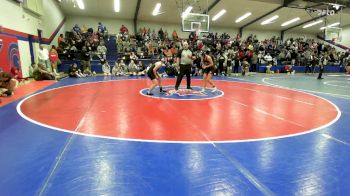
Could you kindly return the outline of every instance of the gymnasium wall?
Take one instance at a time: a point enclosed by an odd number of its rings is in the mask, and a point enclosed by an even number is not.
[[[98,22],[102,22],[107,28],[108,32],[111,34],[115,34],[119,33],[119,30],[122,24],[123,24],[128,28],[130,33],[134,33],[133,25],[133,21],[131,20],[127,20],[107,18],[102,18],[83,16],[67,16],[66,27],[67,31],[71,31],[74,25],[77,24],[81,27],[84,25],[89,28],[90,27],[92,27],[97,32]]]
[[[61,11],[61,9],[56,1],[57,0],[43,0],[44,12],[44,17],[41,18],[42,22],[40,26],[42,28],[43,32],[43,37],[45,38],[49,38],[58,27],[65,18],[65,14]],[[57,39],[60,33],[64,34],[65,30],[65,26],[63,26],[54,38],[52,43],[51,44],[57,45]]]
[[[71,30],[74,25],[77,24],[81,27],[84,23],[88,27],[93,27],[96,31],[98,24],[98,22],[102,22],[107,28],[112,35],[118,33],[121,26],[123,23],[129,30],[129,32],[134,33],[133,24],[133,20],[123,20],[107,18],[86,17],[82,16],[68,16],[66,24],[67,30]],[[157,33],[157,31],[161,28],[168,31],[169,35],[175,30],[176,30],[180,38],[188,38],[189,32],[182,32],[181,28],[181,24],[164,23],[162,24],[153,22],[143,21],[137,21],[138,29],[143,27],[150,28],[151,30],[155,29]],[[280,37],[280,31],[266,31],[260,30],[244,29],[243,35],[243,39],[247,38],[251,34],[257,35],[258,39],[262,40],[270,38],[273,36]],[[210,26],[210,32],[218,32],[218,34],[227,33],[231,36],[236,36],[240,29],[235,28],[219,27],[214,26]],[[317,36],[309,33],[291,32],[285,32],[285,39],[290,37],[297,38],[302,37],[315,39]]]
[[[163,24],[152,22],[142,21],[138,21],[138,28],[145,28],[143,27],[150,28],[152,31],[153,29],[157,32],[162,26],[163,31],[167,30],[167,31],[170,37],[172,33],[175,29],[180,38],[188,38],[189,33],[187,32],[182,32],[180,24],[173,24],[167,23],[169,24]]]
[[[308,33],[303,33],[299,31],[289,31],[285,32],[284,38],[285,40],[289,38],[298,38],[311,39],[315,39],[315,40],[317,39],[317,35]]]
[[[67,30],[71,30],[75,24],[78,24],[80,27],[85,24],[87,27],[91,27],[95,30],[97,30],[98,22],[102,22],[107,28],[110,34],[115,34],[119,33],[119,30],[122,24],[123,24],[128,28],[130,32],[134,34],[133,20],[126,20],[107,18],[100,18],[84,16],[67,16],[66,26]],[[143,21],[137,21],[138,29],[144,27],[156,30],[156,33],[161,27],[163,30],[167,30],[170,35],[175,29],[181,38],[188,38],[189,32],[182,32],[181,28],[181,24],[174,24],[168,23],[162,24],[153,22]],[[231,32],[232,35],[238,33],[237,29],[232,29],[216,27],[211,27],[211,31],[220,33],[227,32]]]
[[[55,0],[43,0],[43,15],[41,16],[35,14],[25,9],[18,3],[12,0],[0,0],[0,25],[7,29],[13,30],[22,33],[22,38],[18,42],[19,51],[20,55],[22,71],[24,77],[28,76],[28,68],[31,64],[31,58],[28,39],[28,35],[38,36],[38,29],[42,30],[42,38],[50,38],[56,29],[62,22],[64,19],[64,15]],[[65,31],[64,25],[60,30],[54,38],[53,36],[53,41],[51,44],[57,45],[57,36]],[[33,45],[35,60],[36,62],[37,60],[36,54],[38,50],[38,44],[34,43]]]
[[[268,31],[256,30],[248,29],[244,29],[243,32],[242,38],[245,39],[250,35],[252,35],[250,34],[256,35],[258,40],[263,40],[268,39],[274,37],[272,36],[280,37],[280,32],[278,31]]]
[[[143,21],[138,21],[138,28],[148,27],[157,31],[162,27],[163,30],[167,30],[170,36],[175,29],[177,33],[180,38],[188,38],[189,34],[189,32],[182,32],[182,28],[181,24],[162,24],[153,22]],[[238,30],[233,28],[227,28],[210,26],[210,31],[212,32],[216,32],[219,34],[225,33],[229,33],[231,36],[237,34]]]

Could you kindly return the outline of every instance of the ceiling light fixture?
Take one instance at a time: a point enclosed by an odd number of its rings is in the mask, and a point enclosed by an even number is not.
[[[281,26],[287,26],[291,24],[300,20],[300,17],[299,17],[292,19],[283,23]]]
[[[191,6],[187,7],[187,9],[182,13],[182,17],[185,18],[186,18],[191,11],[193,7]]]
[[[277,15],[274,16],[262,22],[261,21],[261,25],[264,25],[272,23],[272,22],[278,18],[280,17]]]
[[[247,18],[252,14],[251,12],[247,12],[247,13],[235,20],[237,21],[234,22],[238,23]]]
[[[161,8],[161,3],[157,3],[152,13],[153,16],[155,16],[159,14],[160,6]]]
[[[79,8],[83,10],[85,9],[84,3],[83,0],[76,0],[76,2]]]
[[[320,28],[320,30],[323,30],[329,27],[332,27],[337,26],[341,23],[339,22],[335,23],[334,23],[330,25],[323,27]]]
[[[323,22],[323,20],[318,20],[318,21],[311,23],[308,24],[303,26],[303,28],[307,28],[318,24]]]
[[[212,18],[212,21],[215,21],[219,18],[226,13],[226,10],[224,9],[222,10],[218,13]]]
[[[114,11],[116,12],[120,12],[120,0],[114,0]]]

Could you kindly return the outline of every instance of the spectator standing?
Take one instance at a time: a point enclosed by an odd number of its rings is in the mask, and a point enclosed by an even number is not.
[[[39,53],[38,57],[39,63],[43,64],[44,66],[45,64],[46,69],[50,71],[51,67],[51,65],[49,61],[49,53],[47,49],[42,46],[44,45],[40,44],[39,47]]]
[[[53,71],[53,72],[56,76],[58,74],[57,67],[59,60],[58,54],[55,48],[55,46],[52,46],[52,47],[49,54],[49,58],[51,63],[51,67]]]
[[[90,70],[91,73],[91,58],[90,53],[85,46],[84,46],[81,53],[81,65],[84,73],[88,70]]]

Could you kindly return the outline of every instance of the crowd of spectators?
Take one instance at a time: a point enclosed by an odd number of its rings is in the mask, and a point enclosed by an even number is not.
[[[296,65],[305,66],[306,68],[313,67],[325,62],[329,65],[340,66],[347,66],[349,63],[349,52],[340,52],[330,45],[328,45],[314,39],[298,38],[292,38],[288,39],[283,42],[277,37],[273,37],[269,39],[262,40],[258,40],[256,35],[250,35],[244,40],[238,35],[231,37],[227,32],[220,35],[217,33],[210,33],[201,35],[195,32],[191,32],[187,40],[191,44],[191,48],[196,54],[205,51],[210,51],[217,67],[216,74],[220,74],[227,75],[231,73],[230,70],[237,74],[239,66],[243,66],[243,60],[248,63],[250,71],[257,72],[257,64],[266,64],[266,72],[271,73],[271,66],[284,65],[289,66],[283,71],[287,71],[292,67]],[[170,39],[168,33],[161,28],[157,32],[148,28],[140,28],[135,36],[128,34],[128,31],[120,31],[117,37],[118,52],[127,53],[131,51],[136,53],[141,58],[151,58],[155,56],[160,58],[164,57],[167,58],[170,64],[174,62],[177,53],[182,47],[182,41],[174,30]]]
[[[38,56],[38,63],[31,66],[29,70],[30,76],[37,80],[50,80],[57,79],[57,66],[61,63],[60,59],[65,58],[71,60],[76,59],[80,59],[80,67],[73,63],[70,66],[68,73],[70,77],[83,77],[92,76],[97,73],[91,71],[91,61],[93,58],[98,59],[102,67],[102,71],[105,76],[127,76],[144,75],[150,62],[144,64],[142,59],[153,59],[152,63],[157,59],[165,58],[166,62],[166,74],[171,75],[177,75],[178,69],[176,59],[178,53],[182,48],[183,41],[190,43],[190,48],[196,57],[193,63],[192,75],[201,75],[201,54],[204,52],[210,52],[215,64],[215,75],[225,75],[238,74],[240,66],[242,75],[257,71],[257,65],[262,64],[266,65],[266,73],[273,73],[272,67],[278,65],[285,65],[284,71],[292,74],[294,65],[305,66],[305,73],[312,72],[316,66],[322,66],[329,65],[345,67],[346,72],[350,74],[350,58],[349,51],[338,51],[333,47],[324,43],[314,39],[300,38],[290,38],[284,41],[277,37],[273,37],[269,39],[258,40],[256,35],[251,35],[244,39],[237,35],[231,36],[226,33],[221,34],[215,33],[201,34],[197,32],[191,32],[187,39],[180,39],[175,29],[171,34],[161,28],[157,31],[149,28],[140,28],[135,35],[131,34],[126,26],[122,25],[119,30],[119,32],[115,37],[117,49],[111,53],[121,56],[111,65],[107,58],[107,48],[105,44],[110,39],[107,28],[100,22],[96,31],[83,25],[80,29],[79,24],[73,27],[71,32],[66,33],[65,38],[62,33],[58,39],[58,47],[53,45],[49,51],[40,44]],[[15,77],[6,73],[1,73],[0,88],[4,89],[0,92],[2,96],[11,95],[16,86]]]
[[[280,71],[291,71],[293,66],[298,65],[305,66],[308,72],[322,62],[328,64],[336,66],[347,66],[349,63],[349,52],[342,52],[338,51],[333,47],[313,39],[299,38],[292,38],[288,39],[283,42],[277,37],[273,37],[269,39],[258,40],[256,35],[251,35],[244,39],[237,35],[231,36],[226,33],[221,34],[215,33],[201,34],[197,32],[191,32],[186,40],[190,43],[190,48],[199,59],[201,52],[209,51],[213,59],[216,66],[216,75],[229,75],[232,73],[238,73],[240,67],[255,73],[259,64],[266,64],[266,73],[272,73],[271,68],[277,65],[286,65],[285,69]],[[131,34],[126,26],[122,25],[115,39],[117,47],[117,51],[112,52],[122,56],[114,64],[119,65],[119,71],[115,70],[112,74],[112,68],[106,58],[107,49],[105,43],[108,38],[108,33],[105,26],[99,23],[99,27],[95,33],[92,28],[86,28],[84,24],[82,28],[77,25],[74,26],[72,31],[66,40],[62,37],[59,38],[59,45],[58,49],[59,53],[69,59],[81,58],[81,71],[83,74],[90,75],[91,69],[91,65],[90,61],[94,58],[99,59],[105,75],[113,74],[114,75],[138,75],[147,65],[143,66],[136,69],[134,65],[138,65],[138,59],[155,59],[166,58],[169,66],[175,66],[177,53],[181,50],[184,39],[180,39],[175,29],[171,34],[161,28],[157,31],[145,27],[138,30],[135,35]],[[195,60],[194,65],[193,74],[197,75],[200,74],[200,62]]]
[[[88,56],[91,60],[93,57],[97,57],[100,59],[106,59],[107,49],[105,45],[105,41],[108,40],[108,31],[106,27],[100,22],[98,25],[97,31],[94,31],[93,28],[87,28],[84,24],[81,29],[77,24],[73,27],[71,32],[66,32],[65,39],[62,33],[58,39],[58,45],[57,50],[59,55],[64,58],[71,60],[79,58],[84,58],[81,56]]]

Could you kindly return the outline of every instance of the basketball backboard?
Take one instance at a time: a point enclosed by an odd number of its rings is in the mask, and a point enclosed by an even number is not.
[[[189,32],[197,31],[204,32],[209,32],[209,15],[204,14],[190,13],[185,17],[182,17],[182,31]]]
[[[342,28],[334,27],[329,27],[325,28],[325,40],[336,42],[340,42],[342,38]]]

